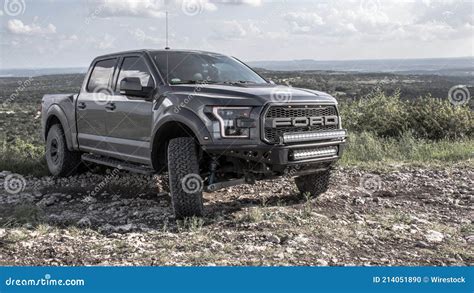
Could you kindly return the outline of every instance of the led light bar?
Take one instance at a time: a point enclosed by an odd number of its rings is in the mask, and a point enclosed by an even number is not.
[[[311,141],[323,140],[332,139],[342,139],[346,137],[346,132],[343,130],[336,130],[336,131],[314,132],[287,133],[283,134],[283,142],[286,143],[304,142]]]
[[[294,150],[293,153],[293,159],[296,160],[300,160],[316,158],[327,157],[331,157],[337,155],[339,149],[335,146],[332,147],[316,148],[310,149]]]

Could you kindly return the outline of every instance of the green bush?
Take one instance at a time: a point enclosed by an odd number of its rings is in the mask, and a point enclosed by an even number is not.
[[[12,172],[26,175],[43,176],[48,174],[46,163],[44,156],[44,146],[40,144],[28,142],[17,138],[16,140],[12,141],[3,140],[0,150],[0,170],[7,170]]]
[[[474,131],[474,121],[472,111],[468,106],[461,107],[451,105],[449,101],[432,98],[430,96],[409,101],[405,101],[401,100],[398,92],[392,95],[388,96],[379,90],[376,90],[364,98],[351,102],[341,104],[340,108],[343,121],[343,126],[350,131],[359,132],[370,132],[375,134],[380,137],[400,137],[408,132],[417,138],[436,140],[445,139],[457,139],[472,138]]]
[[[404,133],[398,138],[381,138],[369,132],[361,133],[350,133],[344,154],[340,163],[344,165],[378,164],[383,165],[390,163],[425,164],[432,164],[455,163],[460,162],[468,164],[472,164],[472,155],[474,152],[474,140],[470,139],[460,140],[454,141],[445,139],[436,141],[422,139],[418,139],[408,132]]]

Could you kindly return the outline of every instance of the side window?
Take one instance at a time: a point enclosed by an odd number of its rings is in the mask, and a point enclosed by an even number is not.
[[[130,77],[136,77],[140,78],[141,84],[144,87],[154,87],[154,82],[144,60],[139,57],[125,57],[122,63],[121,69],[119,74],[117,86],[117,91],[120,86],[120,83],[123,78]]]
[[[98,92],[108,88],[109,82],[112,76],[117,59],[108,59],[106,60],[98,61],[95,65],[93,69],[92,73],[87,86],[87,92]]]

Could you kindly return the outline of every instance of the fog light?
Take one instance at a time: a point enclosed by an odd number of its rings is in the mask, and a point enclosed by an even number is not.
[[[331,157],[337,155],[339,149],[335,146],[331,147],[319,148],[310,149],[294,150],[293,153],[293,159],[296,160],[310,159],[312,158]]]

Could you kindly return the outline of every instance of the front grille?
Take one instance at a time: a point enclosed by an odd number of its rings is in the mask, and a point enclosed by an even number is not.
[[[327,105],[317,105],[287,106],[282,105],[280,106],[271,106],[265,114],[264,119],[281,118],[315,117],[324,116],[337,116],[337,111],[335,106]],[[266,125],[264,120],[264,138],[268,143],[280,143],[280,137],[282,137],[284,133],[303,132],[310,131],[319,131],[334,130],[340,127],[337,125],[328,125],[306,126],[302,127],[286,126],[274,128]]]

